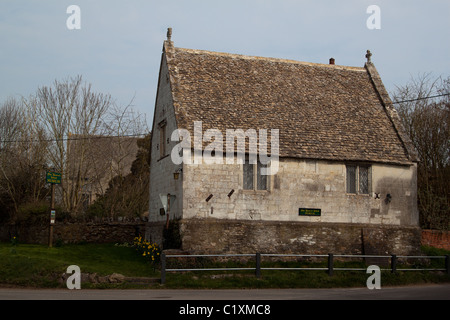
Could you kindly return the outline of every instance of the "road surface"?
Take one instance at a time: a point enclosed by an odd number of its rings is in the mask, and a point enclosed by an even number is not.
[[[438,285],[431,285],[396,287],[383,287],[379,290],[363,288],[305,289],[257,289],[207,290],[187,290],[147,289],[137,290],[133,289],[121,290],[103,290],[83,289],[79,290],[59,289],[30,289],[0,288],[0,300],[191,300],[289,300],[450,300],[450,284],[440,284]]]

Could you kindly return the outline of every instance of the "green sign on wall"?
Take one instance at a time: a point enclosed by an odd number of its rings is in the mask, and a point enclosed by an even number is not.
[[[61,184],[61,173],[54,172],[48,171],[46,175],[46,182],[48,183],[57,184]]]
[[[321,209],[317,209],[303,208],[299,208],[299,216],[321,216]]]

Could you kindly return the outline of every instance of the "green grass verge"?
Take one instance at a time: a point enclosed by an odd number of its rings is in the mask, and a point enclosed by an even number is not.
[[[0,243],[0,286],[13,286],[51,288],[66,288],[65,284],[58,280],[66,271],[68,265],[78,265],[83,273],[95,273],[102,276],[118,273],[128,277],[144,277],[160,279],[160,272],[151,265],[132,247],[109,244],[92,244],[66,245],[50,248],[40,245],[20,244],[14,247],[9,243]],[[119,284],[104,283],[100,284],[83,283],[82,288],[200,288],[206,289],[251,288],[320,288],[343,287],[364,287],[369,276],[365,271],[343,271],[335,270],[331,278],[325,271],[283,270],[262,270],[260,279],[255,277],[254,271],[201,271],[178,273],[167,272],[166,277],[166,284],[162,286],[157,281],[141,284],[127,282]],[[387,286],[450,282],[450,277],[443,272],[429,271],[400,271],[394,274],[388,271],[381,271],[381,286]],[[262,267],[326,267],[326,262],[310,262],[304,261],[276,262],[262,261]],[[204,259],[193,261],[194,267],[240,267],[244,266],[253,267],[255,262],[241,263],[232,261],[224,263],[212,262]],[[335,261],[335,267],[368,268],[363,262],[347,262]],[[449,251],[431,248],[423,248],[423,255],[446,255]],[[432,259],[432,263],[424,267],[428,268],[443,268],[443,259]],[[408,266],[408,268],[419,268],[424,266],[417,264]]]
[[[132,277],[158,277],[160,273],[155,271],[132,247],[121,246],[117,246],[113,244],[92,244],[66,245],[51,248],[42,245],[20,244],[16,246],[4,243],[0,243],[0,284],[7,285],[42,287],[58,287],[62,284],[58,282],[58,278],[66,272],[68,266],[73,265],[79,266],[82,273],[95,273],[100,276],[104,276],[116,273]]]

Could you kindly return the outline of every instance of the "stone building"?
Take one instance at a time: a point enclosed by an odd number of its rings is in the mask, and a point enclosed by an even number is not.
[[[66,183],[66,201],[71,207],[78,208],[78,210],[85,211],[100,195],[104,195],[109,186],[109,182],[116,176],[125,176],[130,172],[131,166],[136,157],[138,149],[137,141],[137,137],[95,136],[97,135],[78,135],[69,133],[69,138],[67,142]]]
[[[162,242],[162,232],[169,220],[178,220],[183,250],[194,252],[217,252],[374,253],[406,254],[415,251],[420,243],[416,187],[417,154],[405,133],[368,51],[364,67],[340,66],[332,59],[324,64],[177,48],[173,45],[170,28],[163,46],[152,131],[149,222],[146,236],[153,241]],[[230,147],[231,161],[225,157],[226,142],[239,140],[238,133],[246,135],[244,154],[238,143]],[[260,156],[265,147],[272,158],[264,162]],[[257,132],[257,149],[253,148],[252,135]],[[267,130],[267,143],[263,143],[261,133]],[[267,167],[272,168],[268,175],[260,172]],[[237,134],[228,140],[229,132]]]

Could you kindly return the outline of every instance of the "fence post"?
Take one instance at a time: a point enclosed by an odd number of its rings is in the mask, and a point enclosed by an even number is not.
[[[256,271],[255,271],[257,279],[258,278],[260,278],[261,274],[261,255],[260,253],[256,253]]]
[[[446,270],[448,275],[450,275],[450,255],[446,255],[445,258],[445,264]]]
[[[391,254],[391,273],[395,273],[397,268],[397,257],[394,253],[392,256]]]
[[[334,254],[330,253],[328,255],[328,275],[331,276],[333,275],[333,255]]]
[[[160,279],[161,284],[165,284],[166,272],[166,256],[164,252],[161,255],[161,281]]]

